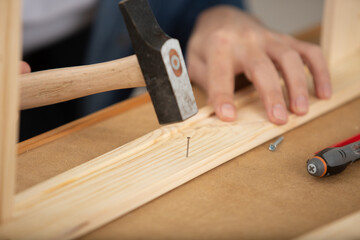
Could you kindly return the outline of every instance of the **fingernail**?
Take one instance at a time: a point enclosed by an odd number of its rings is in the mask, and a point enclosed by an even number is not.
[[[274,104],[273,111],[273,116],[277,119],[282,121],[286,121],[287,119],[287,113],[285,107],[281,104],[276,104],[275,106]]]
[[[235,118],[235,110],[233,106],[234,105],[228,104],[223,104],[221,107],[221,113],[223,116],[224,117],[232,119]]]
[[[326,84],[322,86],[322,91],[325,98],[327,98],[331,97],[332,92],[330,84]]]
[[[306,96],[300,96],[296,98],[295,103],[296,110],[300,113],[306,113],[308,109],[308,102],[306,98],[304,97]]]

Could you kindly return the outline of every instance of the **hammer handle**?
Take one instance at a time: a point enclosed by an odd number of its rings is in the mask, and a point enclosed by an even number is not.
[[[62,68],[37,72],[21,75],[20,80],[20,88],[21,98],[20,109],[27,109],[61,102],[97,93],[113,90],[145,86],[144,79],[137,59],[134,55],[120,59],[103,63],[76,67]]]

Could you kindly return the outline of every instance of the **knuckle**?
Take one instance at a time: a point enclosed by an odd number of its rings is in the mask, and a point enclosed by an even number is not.
[[[261,74],[261,70],[260,67],[255,64],[253,65],[249,68],[247,72],[249,73],[247,74],[250,78],[253,81],[257,79],[256,75],[257,76],[259,75],[259,71]]]
[[[280,63],[285,63],[289,61],[291,61],[295,59],[300,58],[299,53],[294,50],[290,48],[288,48],[284,50],[280,53],[279,59]]]
[[[264,60],[257,60],[251,64],[251,66],[249,70],[250,76],[253,76],[251,77],[255,78],[262,75],[265,72],[269,72],[269,65],[268,61]]]
[[[251,42],[255,42],[259,40],[260,39],[258,33],[251,29],[252,28],[247,27],[245,28],[244,29],[242,33],[242,38],[246,39]]]
[[[290,35],[282,33],[280,33],[279,36],[284,42],[289,43],[296,41],[297,41],[297,39]]]
[[[308,91],[307,87],[306,82],[299,81],[297,82],[296,82],[292,85],[287,88],[288,91],[291,96],[295,96],[302,95],[306,96],[308,95]]]
[[[243,42],[241,43],[250,46],[264,48],[269,40],[273,38],[272,34],[265,30],[255,30],[248,26],[246,27],[244,27],[241,32],[241,38],[239,38],[239,41]]]
[[[210,39],[213,45],[214,44],[216,46],[220,45],[223,46],[229,45],[233,42],[235,38],[235,34],[231,31],[226,29],[219,29],[217,30],[216,30],[210,34]]]
[[[322,51],[320,47],[320,46],[313,44],[308,44],[305,51],[307,55],[317,57],[322,56]]]
[[[223,98],[223,97],[225,94],[225,93],[218,91],[220,90],[214,89],[213,88],[212,95],[212,100],[216,102],[217,101],[218,101]]]
[[[269,30],[265,30],[263,34],[264,34],[264,38],[268,41],[273,42],[278,42],[278,41],[282,42],[284,41],[281,33],[274,32]]]
[[[264,101],[269,103],[272,102],[281,102],[283,98],[282,93],[280,89],[276,89],[274,88],[272,89],[262,88],[262,93]]]
[[[216,89],[214,89],[210,88],[209,90],[208,88],[209,99],[208,97],[208,102],[212,104],[222,102],[223,99],[227,99],[229,97],[226,97],[227,94],[221,91],[219,91]]]

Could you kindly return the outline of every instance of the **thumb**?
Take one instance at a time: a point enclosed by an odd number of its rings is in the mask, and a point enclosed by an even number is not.
[[[208,77],[207,86],[207,92],[210,104],[214,107],[216,115],[223,121],[234,121],[236,118],[236,109],[234,105],[234,66],[232,58],[232,53],[229,47],[223,47],[221,48],[215,48],[209,51],[207,58]]]
[[[24,61],[21,61],[20,64],[20,73],[23,74],[29,73],[31,72],[31,68],[30,68],[29,64]]]

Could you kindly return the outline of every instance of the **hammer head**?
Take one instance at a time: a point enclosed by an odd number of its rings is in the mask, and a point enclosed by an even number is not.
[[[160,124],[164,124],[182,121],[196,114],[198,110],[195,100],[187,71],[181,49],[178,40],[170,38],[162,31],[153,14],[147,0],[122,0],[119,4],[123,16],[141,69],[146,83],[147,89],[150,95]]]

